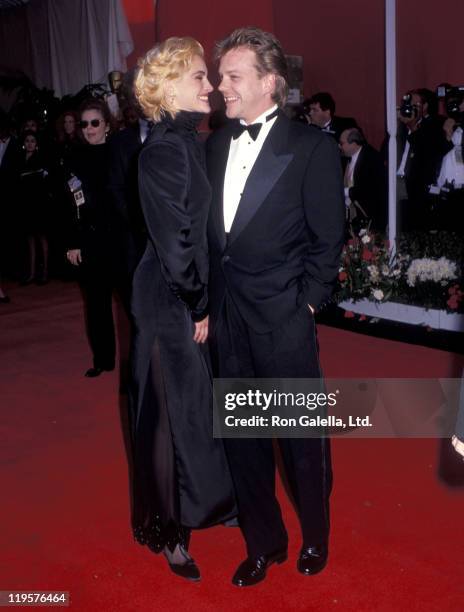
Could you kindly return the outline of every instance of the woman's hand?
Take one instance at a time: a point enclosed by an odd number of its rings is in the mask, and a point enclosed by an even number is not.
[[[72,249],[67,251],[67,258],[70,263],[75,266],[78,266],[82,261],[81,250],[79,249]]]
[[[195,322],[195,331],[193,339],[196,343],[205,343],[207,339],[208,335],[208,331],[209,319],[207,315],[204,319],[198,322]]]
[[[464,458],[464,442],[462,441],[454,435],[452,438],[452,444],[457,452]]]

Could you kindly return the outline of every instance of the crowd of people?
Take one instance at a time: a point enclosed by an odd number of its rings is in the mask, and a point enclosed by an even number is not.
[[[15,139],[5,114],[1,118],[1,190],[7,197],[2,205],[2,266],[17,262],[17,235],[25,250],[22,282],[45,284],[49,276],[50,244],[65,255],[84,291],[87,327],[94,362],[84,375],[92,379],[115,367],[115,334],[111,303],[114,289],[118,289],[132,326],[130,394],[133,460],[133,527],[135,539],[156,553],[163,552],[173,572],[192,581],[200,580],[200,570],[188,551],[191,530],[238,520],[247,548],[247,557],[238,567],[231,581],[238,586],[251,586],[265,579],[268,567],[288,559],[288,536],[275,493],[275,461],[271,438],[216,438],[212,436],[212,376],[228,379],[273,378],[321,378],[314,314],[331,298],[348,224],[384,231],[387,225],[385,167],[382,155],[370,146],[355,119],[336,117],[334,99],[327,93],[314,94],[303,106],[303,122],[293,121],[283,112],[288,91],[285,55],[275,36],[255,28],[240,28],[216,45],[227,122],[210,136],[205,148],[198,138],[197,127],[210,111],[209,96],[212,90],[201,44],[193,39],[173,37],[151,49],[140,62],[134,86],[138,104],[123,109],[125,128],[119,130],[105,100],[91,99],[59,117],[55,140],[45,139],[36,120],[25,121]],[[320,572],[328,562],[329,506],[332,478],[329,438],[278,439],[286,474],[300,522],[302,542],[296,568],[305,577]],[[413,90],[398,112],[407,134],[398,175],[405,182],[410,219],[427,215],[422,207],[441,171],[439,161],[456,148],[458,125],[436,118],[423,90]]]
[[[462,132],[464,121],[464,87],[455,87],[445,83],[437,88],[437,94],[426,88],[412,89],[404,95],[398,108],[397,153],[397,190],[398,204],[397,223],[400,232],[420,230],[445,230],[464,233],[464,173]],[[370,222],[370,228],[376,231],[385,231],[388,223],[386,174],[388,162],[388,142],[386,138],[379,152],[368,143],[361,128],[354,118],[336,116],[334,98],[328,92],[320,92],[305,100],[301,107],[294,110],[296,119],[330,133],[338,143],[343,156],[345,192],[348,220],[356,230]]]

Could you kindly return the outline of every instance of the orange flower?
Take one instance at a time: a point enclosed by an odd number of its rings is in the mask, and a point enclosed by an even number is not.
[[[346,272],[347,271],[340,271],[338,277],[339,281],[342,282],[346,280],[348,276]]]
[[[350,311],[345,311],[344,316],[344,318],[354,318],[355,316],[354,312]]]

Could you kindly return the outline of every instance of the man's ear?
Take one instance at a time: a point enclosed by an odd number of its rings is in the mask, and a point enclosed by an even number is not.
[[[272,95],[275,91],[276,83],[276,75],[273,73],[268,73],[262,78],[263,86],[263,91],[264,93],[268,93]]]

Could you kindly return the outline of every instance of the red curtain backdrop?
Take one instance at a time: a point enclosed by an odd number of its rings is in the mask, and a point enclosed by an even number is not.
[[[281,41],[287,54],[303,55],[305,96],[323,90],[330,91],[336,99],[338,114],[356,117],[372,144],[380,147],[385,131],[385,105],[384,0],[332,0],[328,2],[321,0],[237,0],[233,3],[221,3],[210,0],[158,0],[156,12],[156,30],[160,39],[175,35],[191,35],[202,42],[210,58],[213,43],[237,27],[252,24],[274,32]],[[409,88],[425,86],[433,89],[443,81],[464,85],[464,74],[459,46],[464,20],[464,3],[460,0],[442,0],[439,5],[433,0],[397,0],[398,80],[398,96]],[[155,33],[153,0],[123,0],[136,48],[128,62],[133,64],[142,53],[153,45]]]
[[[123,0],[124,9],[134,43],[134,50],[131,55],[127,58],[128,67],[130,68],[136,65],[138,58],[154,45],[155,41],[155,3],[151,0]]]

